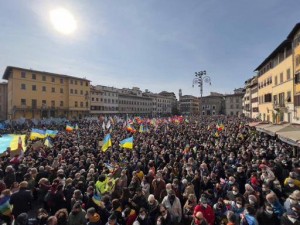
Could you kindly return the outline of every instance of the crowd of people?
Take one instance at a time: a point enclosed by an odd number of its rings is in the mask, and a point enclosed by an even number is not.
[[[82,120],[73,122],[78,125],[78,129],[71,132],[65,132],[65,125],[39,125],[34,128],[60,130],[54,139],[51,147],[41,146],[37,149],[33,147],[38,140],[29,140],[32,125],[12,125],[1,131],[1,133],[27,134],[27,149],[23,155],[10,156],[10,149],[0,157],[0,214],[1,224],[28,225],[150,225],[238,225],[281,225],[300,224],[300,166],[296,148],[263,133],[257,132],[255,128],[248,126],[250,120],[242,117],[211,116],[213,117],[189,117],[179,122],[170,122],[167,118],[154,125],[141,120],[139,122],[148,127],[147,132],[138,132],[139,123],[132,123],[137,132],[127,132],[122,122],[113,121],[108,131],[102,125],[107,118],[96,121]],[[134,136],[134,149],[123,149],[119,144],[122,139]],[[106,152],[101,150],[101,142],[107,133],[111,133],[112,145]]]

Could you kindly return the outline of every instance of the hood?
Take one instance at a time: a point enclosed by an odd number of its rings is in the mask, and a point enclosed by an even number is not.
[[[95,213],[90,219],[89,221],[92,222],[96,222],[100,221],[100,215],[97,213]]]

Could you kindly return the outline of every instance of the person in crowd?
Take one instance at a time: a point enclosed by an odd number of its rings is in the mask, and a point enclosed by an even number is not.
[[[258,210],[256,217],[259,225],[270,225],[268,224],[280,225],[280,220],[277,215],[275,215],[273,210],[272,205],[266,202],[262,208]]]
[[[191,225],[209,225],[209,224],[204,217],[202,212],[198,211],[200,212],[198,212],[195,214],[192,222]]]
[[[87,221],[86,220],[86,212],[82,209],[81,204],[81,202],[77,202],[73,205],[71,213],[69,214],[68,221],[68,225],[86,225]]]
[[[208,224],[209,225],[214,225],[215,218],[215,214],[213,208],[208,204],[208,200],[206,196],[204,195],[202,195],[200,199],[199,203],[194,209],[194,216],[196,216],[197,212],[201,212],[206,220]]]
[[[86,225],[102,225],[100,215],[97,213],[95,208],[91,207],[92,208],[88,208],[86,213],[86,217],[87,221],[88,221]]]
[[[167,196],[163,199],[161,204],[165,206],[168,210],[170,214],[173,225],[174,223],[175,225],[180,223],[182,218],[182,209],[180,201],[178,197],[176,197],[174,190],[169,190]]]

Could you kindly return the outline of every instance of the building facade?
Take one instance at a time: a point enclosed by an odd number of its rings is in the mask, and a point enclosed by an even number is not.
[[[299,23],[295,25],[295,26],[288,36],[288,39],[290,39],[292,43],[292,47],[293,67],[294,82],[293,91],[294,95],[293,99],[294,103],[294,111],[292,119],[292,122],[300,124],[300,23]]]
[[[90,81],[84,78],[80,78],[64,75],[40,71],[22,68],[8,66],[4,72],[3,79],[8,80],[7,109],[7,113],[8,119],[17,119],[21,117],[29,119],[36,118],[36,119],[48,117],[80,118],[89,115],[90,107]]]
[[[293,67],[292,46],[290,40],[286,39],[258,66],[256,70],[258,73],[258,88],[259,110],[261,120],[270,122],[275,123],[286,121],[291,121],[292,114],[293,108],[293,98],[292,100],[293,92]]]
[[[190,95],[182,95],[182,91],[180,88],[179,93],[179,110],[181,114],[186,115],[199,114],[199,111],[200,103],[198,98],[194,96]]]
[[[236,93],[227,95],[224,96],[225,104],[225,115],[232,116],[241,116],[243,113],[243,98],[245,94],[244,92],[239,90],[234,92]]]
[[[252,118],[252,113],[251,96],[251,82],[252,78],[245,81],[245,95],[243,97],[242,107],[243,109],[243,113],[246,117],[251,118]]]
[[[7,118],[7,98],[8,100],[7,96],[8,90],[7,92],[8,83],[2,82],[4,83],[0,83],[0,121],[2,120],[6,120]]]
[[[212,93],[208,96],[205,96],[200,99],[201,103],[201,107],[200,112],[201,110],[201,115],[219,115],[224,114],[224,97],[222,94],[211,92]]]
[[[252,78],[250,87],[251,95],[250,97],[251,101],[250,105],[251,111],[251,118],[255,119],[259,117],[259,113],[258,96],[258,80],[257,76],[256,76]]]

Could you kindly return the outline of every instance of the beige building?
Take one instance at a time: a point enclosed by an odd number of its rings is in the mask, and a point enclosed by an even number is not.
[[[198,98],[194,96],[190,95],[182,95],[182,91],[180,88],[179,93],[179,109],[180,113],[186,115],[199,114],[199,111],[200,103]]]
[[[106,114],[115,114],[119,113],[119,101],[118,99],[119,89],[112,87],[98,85],[91,87],[91,114],[93,115]]]
[[[242,106],[243,106],[243,113],[246,117],[251,118],[257,118],[258,116],[258,94],[257,96],[258,90],[258,81],[257,76],[255,76],[250,79],[248,79],[245,83],[245,94],[244,94]]]
[[[235,90],[234,93],[235,94],[224,95],[225,105],[225,115],[236,116],[240,116],[243,112],[243,99],[244,93],[243,91],[239,91]]]
[[[7,118],[7,92],[8,94],[7,90],[8,84],[4,82],[2,83],[0,83],[0,121],[2,120],[6,120]]]
[[[17,119],[21,117],[30,119],[34,118],[57,117],[65,117],[69,119],[76,118],[81,118],[88,115],[90,110],[90,81],[84,78],[80,78],[66,75],[29,69],[8,66],[4,72],[3,79],[8,80],[8,93],[7,114],[9,119]]]

